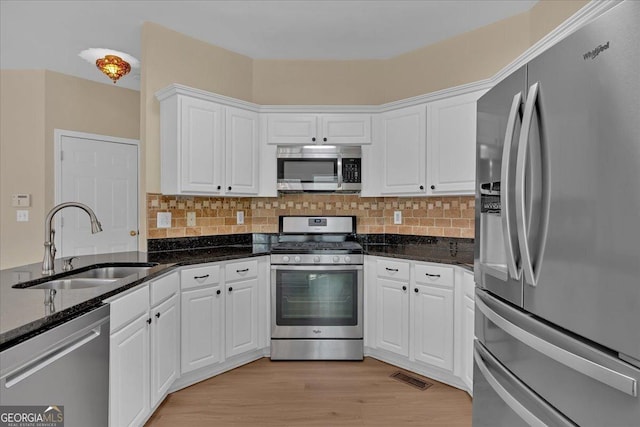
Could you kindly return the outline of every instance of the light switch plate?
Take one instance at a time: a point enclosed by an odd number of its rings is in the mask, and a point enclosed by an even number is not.
[[[402,224],[402,212],[400,211],[394,211],[394,224]]]
[[[170,228],[171,226],[171,213],[169,212],[158,212],[157,215],[157,228]]]
[[[244,224],[244,212],[242,211],[237,211],[236,218],[237,216],[237,224]]]
[[[190,227],[195,227],[196,225],[196,213],[194,212],[187,212],[187,226]]]
[[[31,203],[31,195],[29,194],[13,194],[12,197],[12,206],[15,207],[30,207]]]

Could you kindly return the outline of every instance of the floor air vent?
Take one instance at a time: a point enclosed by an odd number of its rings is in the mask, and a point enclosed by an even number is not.
[[[432,383],[429,383],[400,371],[396,371],[398,372],[393,373],[390,377],[407,384],[416,388],[420,390],[425,390],[433,385]]]

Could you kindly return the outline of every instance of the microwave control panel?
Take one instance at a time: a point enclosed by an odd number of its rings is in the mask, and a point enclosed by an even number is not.
[[[342,158],[342,167],[343,183],[361,183],[361,158]]]

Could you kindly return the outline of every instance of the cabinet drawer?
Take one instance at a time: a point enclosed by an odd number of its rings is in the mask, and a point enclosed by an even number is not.
[[[257,260],[252,260],[250,261],[246,261],[234,263],[230,263],[225,266],[225,276],[226,282],[241,280],[257,277],[258,264]]]
[[[178,273],[176,272],[160,278],[156,280],[151,281],[149,285],[150,295],[150,304],[152,307],[167,299],[178,291],[179,285],[179,280]]]
[[[409,263],[405,262],[400,262],[383,259],[378,259],[376,263],[376,268],[377,276],[382,277],[387,277],[396,279],[401,280],[409,280]]]
[[[110,303],[110,332],[115,331],[146,313],[148,311],[149,303],[149,288],[147,284],[141,288],[125,295]]]
[[[441,285],[442,286],[453,287],[454,281],[454,271],[453,267],[449,267],[423,264],[415,264],[415,279],[416,283]]]
[[[200,287],[208,285],[220,283],[220,265],[211,265],[197,268],[193,268],[181,271],[181,290]]]

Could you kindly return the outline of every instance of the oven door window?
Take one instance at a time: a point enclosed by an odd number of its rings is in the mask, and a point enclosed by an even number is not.
[[[294,183],[296,182],[303,183],[337,183],[337,159],[278,159],[278,180]]]
[[[276,287],[276,325],[291,326],[352,326],[357,325],[358,316],[357,309],[357,271],[346,270],[342,271],[303,271],[281,270],[277,272]]]

